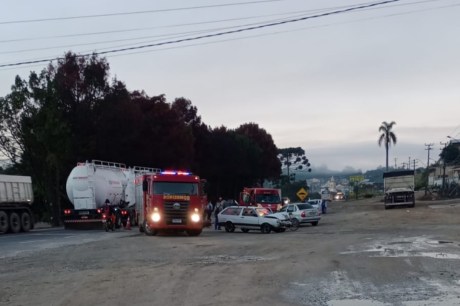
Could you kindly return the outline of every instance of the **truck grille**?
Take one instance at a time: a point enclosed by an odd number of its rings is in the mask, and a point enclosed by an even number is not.
[[[169,225],[186,225],[188,221],[187,215],[189,204],[189,202],[175,201],[168,201],[164,203],[165,221],[168,226]]]

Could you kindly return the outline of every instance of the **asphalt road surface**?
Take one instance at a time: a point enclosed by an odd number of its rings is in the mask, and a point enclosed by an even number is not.
[[[414,208],[383,209],[383,205],[374,199],[366,201],[335,202],[329,205],[328,214],[324,215],[318,226],[305,226],[294,232],[263,234],[259,232],[229,233],[207,229],[198,237],[166,234],[149,238],[136,230],[115,232],[91,231],[67,231],[60,229],[38,230],[25,234],[0,236],[0,305],[287,305],[326,305],[330,306],[391,305],[460,305],[460,201],[438,202],[418,202]]]

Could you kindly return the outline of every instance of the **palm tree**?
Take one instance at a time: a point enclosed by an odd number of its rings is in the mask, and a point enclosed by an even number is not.
[[[379,137],[378,142],[379,146],[381,146],[383,142],[385,144],[386,154],[386,171],[388,171],[389,149],[391,143],[396,144],[397,140],[396,135],[391,131],[393,127],[396,124],[393,120],[391,123],[387,123],[385,120],[379,128],[379,132],[383,132],[382,133]]]

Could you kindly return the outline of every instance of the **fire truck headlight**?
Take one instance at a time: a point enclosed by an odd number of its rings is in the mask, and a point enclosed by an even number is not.
[[[156,222],[160,221],[161,217],[159,213],[158,212],[154,212],[151,216],[151,220],[154,222]]]
[[[200,220],[201,219],[199,214],[195,213],[194,212],[191,216],[191,220],[194,222],[199,222]]]

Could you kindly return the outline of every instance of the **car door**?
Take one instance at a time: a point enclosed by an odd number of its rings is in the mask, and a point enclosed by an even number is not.
[[[250,229],[258,229],[259,227],[259,217],[256,212],[254,208],[248,207],[247,208],[243,208],[241,215],[240,219],[241,217],[240,227]]]
[[[286,213],[291,216],[293,217],[297,217],[296,212],[297,212],[297,208],[296,205],[292,204],[289,204],[286,210]]]

